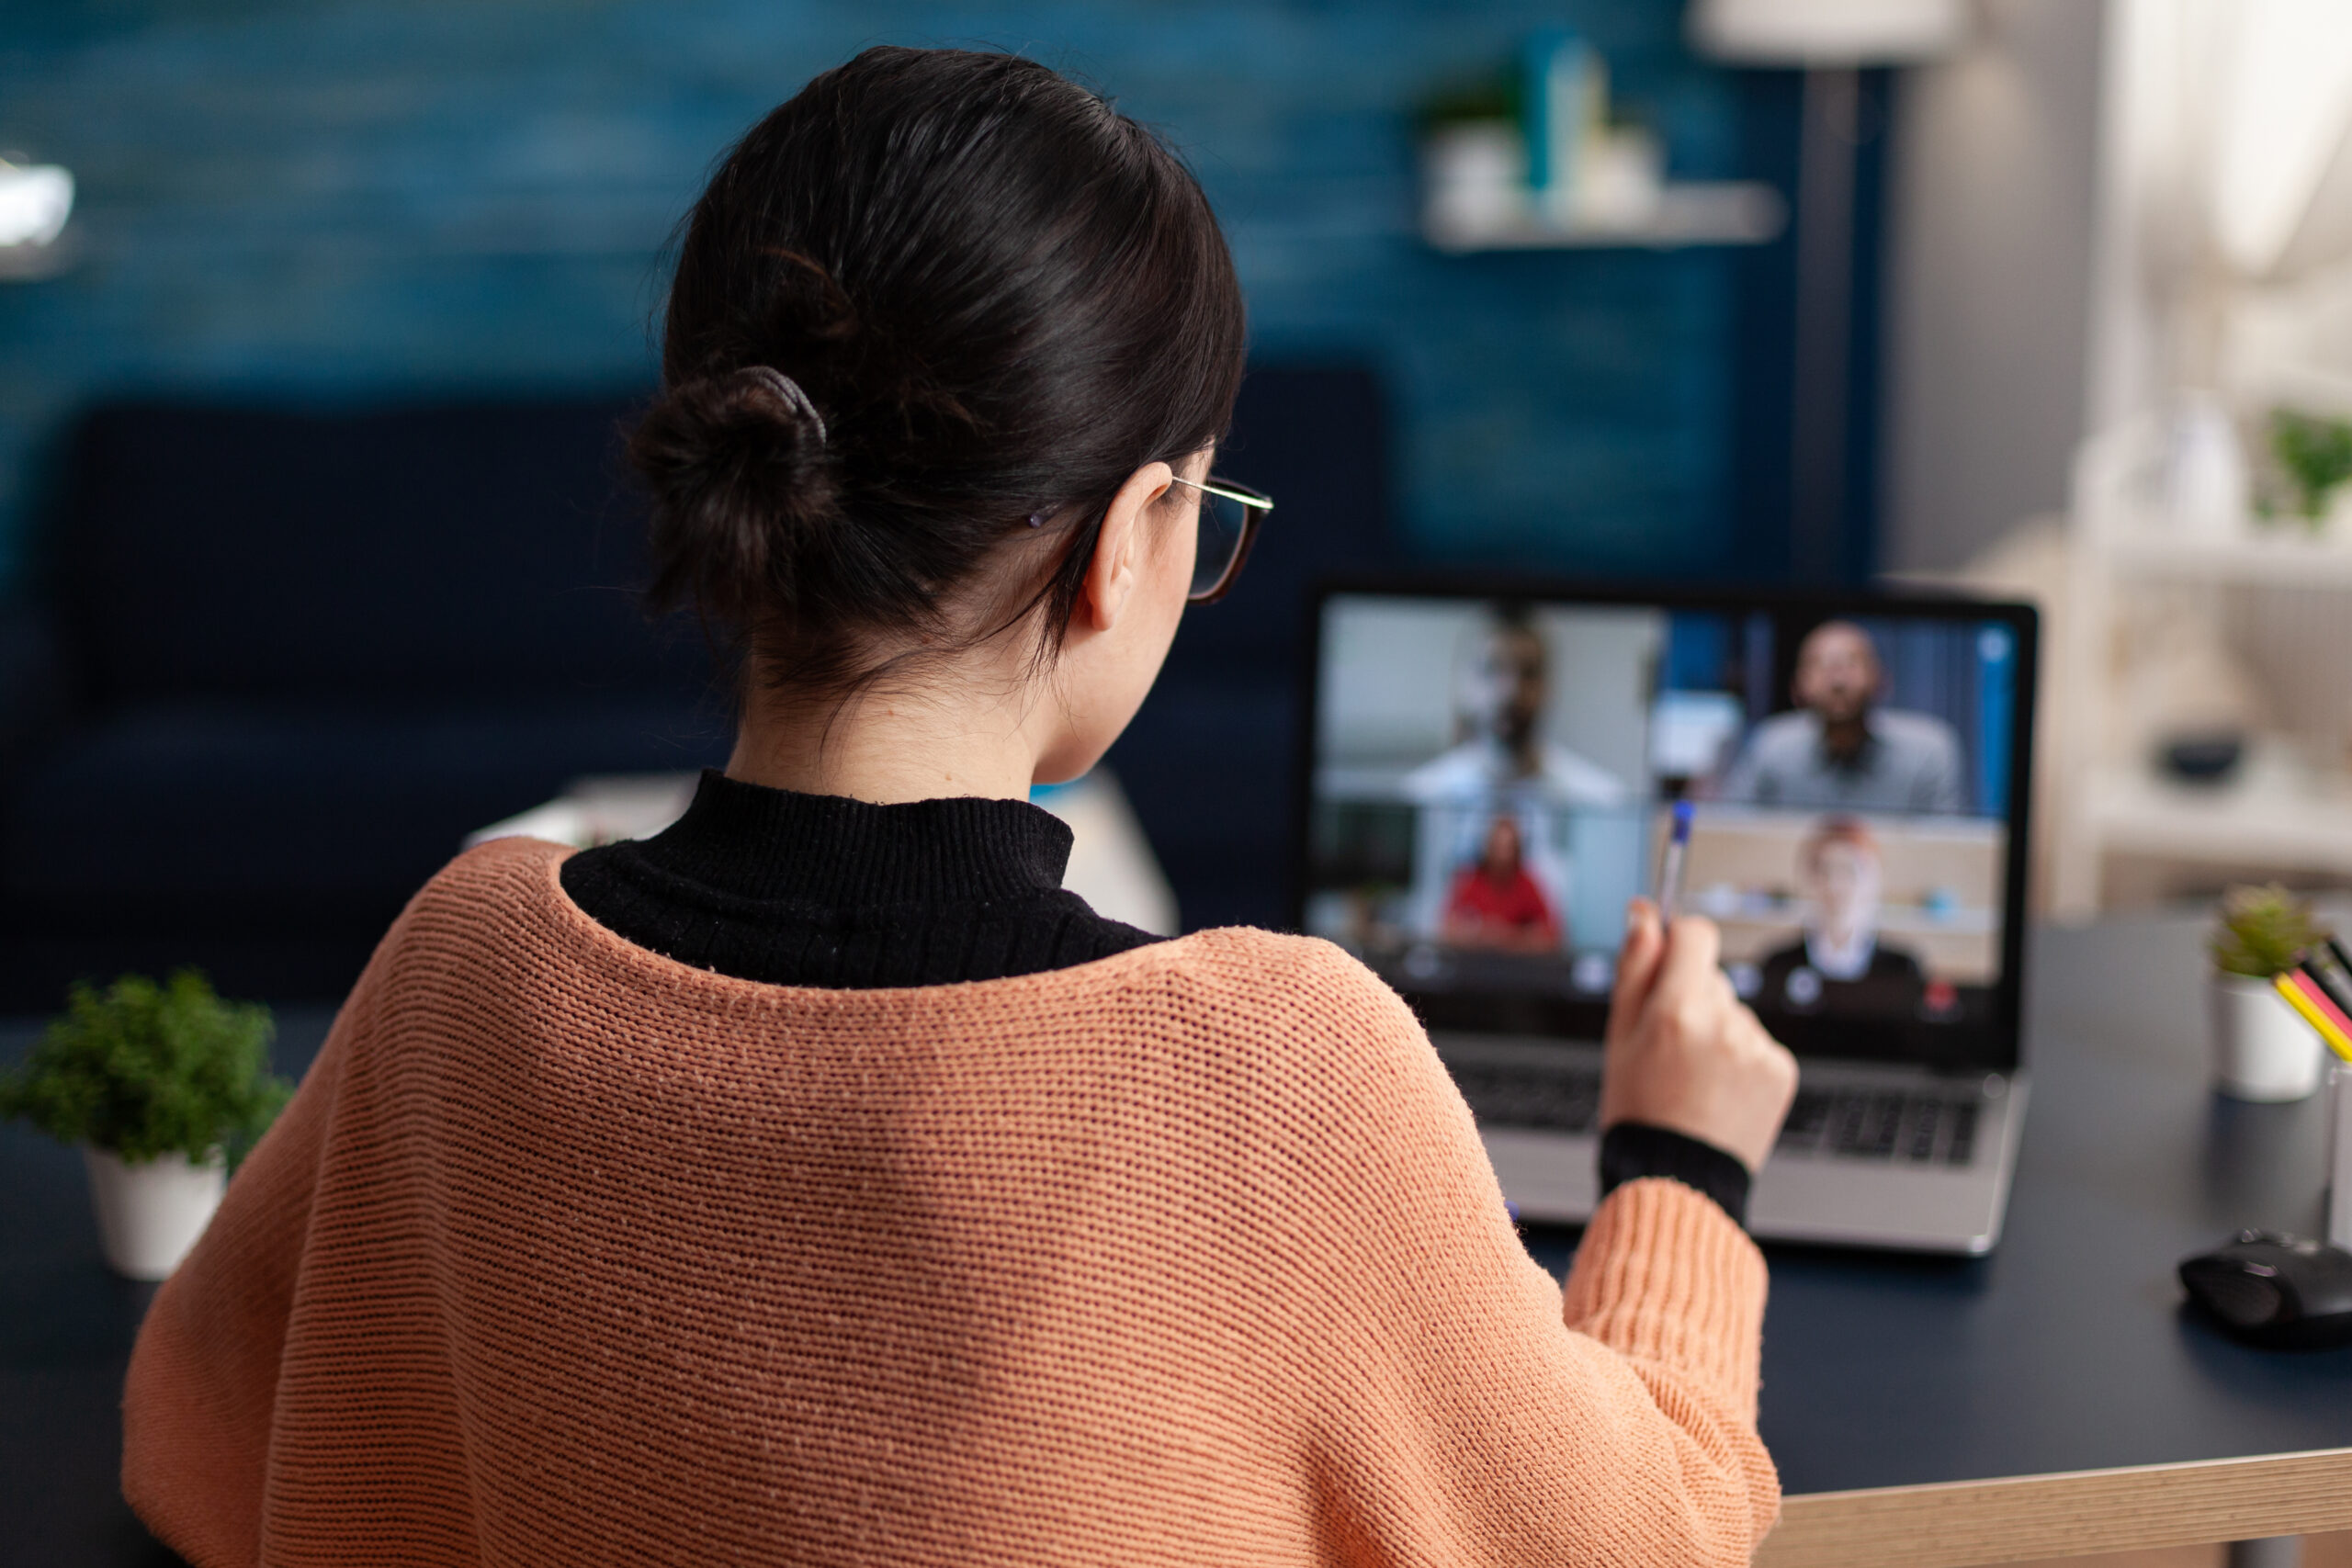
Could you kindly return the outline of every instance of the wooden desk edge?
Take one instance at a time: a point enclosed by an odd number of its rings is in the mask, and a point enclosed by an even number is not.
[[[2352,1529],[2352,1448],[2305,1452],[1979,1481],[1793,1495],[1784,1498],[1781,1523],[1757,1551],[1759,1568],[1870,1568],[1897,1561],[1911,1568],[1947,1568]]]

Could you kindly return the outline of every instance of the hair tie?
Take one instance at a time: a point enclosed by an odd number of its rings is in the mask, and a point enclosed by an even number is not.
[[[1046,513],[1042,509],[1029,513],[1026,520],[1028,526],[1034,528],[1042,527],[1046,520]]]
[[[792,378],[770,366],[756,365],[741,368],[737,375],[758,382],[804,415],[814,425],[819,446],[824,446],[829,438],[826,424],[807,391]]]

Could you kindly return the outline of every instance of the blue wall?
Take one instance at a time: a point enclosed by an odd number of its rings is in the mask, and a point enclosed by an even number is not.
[[[1012,46],[1085,76],[1171,135],[1196,165],[1228,227],[1252,309],[1256,348],[1268,356],[1368,358],[1387,374],[1397,417],[1396,476],[1405,527],[1430,553],[1625,572],[1755,570],[1758,509],[1738,494],[1736,415],[1741,299],[1755,299],[1758,258],[1712,251],[1440,257],[1416,238],[1410,108],[1431,86],[1501,60],[1532,26],[1567,21],[1611,59],[1619,96],[1665,133],[1677,175],[1715,177],[1754,165],[1752,86],[1691,60],[1679,44],[1680,0],[1175,4],[1133,0],[1021,6],[818,0],[82,0],[17,7],[0,25],[0,144],[71,165],[81,181],[80,265],[53,282],[0,287],[0,581],[22,571],[46,455],[71,412],[95,398],[141,393],[294,393],[342,399],[637,386],[650,380],[661,245],[724,146],[811,73],[874,41]]]

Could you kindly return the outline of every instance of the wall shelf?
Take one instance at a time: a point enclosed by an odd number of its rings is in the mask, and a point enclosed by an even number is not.
[[[2352,773],[2278,736],[2256,737],[2233,778],[2202,786],[2165,777],[2148,760],[2121,755],[2134,745],[2100,694],[2117,694],[2127,609],[2154,583],[2262,595],[2352,592],[2352,542],[2338,533],[2314,535],[2295,518],[2200,536],[2148,505],[2143,498],[2164,456],[2149,429],[2132,425],[2086,443],[2077,460],[2063,639],[2055,648],[2054,684],[2071,716],[2042,728],[2053,750],[2046,763],[2057,773],[2049,886],[2052,913],[2062,919],[2087,919],[2105,908],[2104,873],[2110,859],[2195,863],[2238,877],[2283,871],[2352,875]],[[2272,603],[2258,598],[2250,615],[2267,620]]]
[[[2227,865],[2282,867],[2342,874],[2352,873],[2352,796],[2337,777],[2308,774],[2274,752],[2257,747],[2235,779],[2211,786],[2169,782],[2144,769],[2110,765],[2094,771],[2083,816],[2107,850]]]
[[[1787,223],[1787,205],[1776,188],[1761,182],[1684,182],[1664,186],[1656,210],[1637,222],[1596,218],[1562,223],[1522,214],[1494,223],[1465,223],[1432,210],[1424,212],[1423,234],[1432,247],[1450,255],[1510,251],[1640,248],[1664,250],[1700,246],[1757,245],[1772,242]]]

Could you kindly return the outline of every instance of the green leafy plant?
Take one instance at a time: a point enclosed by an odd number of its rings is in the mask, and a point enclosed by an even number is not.
[[[24,1120],[61,1141],[91,1144],[135,1164],[175,1152],[199,1162],[221,1150],[233,1163],[268,1126],[291,1092],[291,1083],[266,1069],[274,1022],[266,1006],[223,1002],[199,970],[181,969],[162,984],[144,976],[124,976],[102,991],[84,982],[72,987],[65,1013],[52,1021],[20,1067],[0,1077],[0,1117]]]
[[[2315,525],[2324,517],[2332,493],[2352,475],[2352,423],[2317,417],[2282,409],[2272,412],[2270,434],[2273,452],[2294,490],[2298,514]]]
[[[2258,886],[2240,886],[2226,889],[2219,908],[2219,922],[2209,942],[2209,951],[2216,968],[2222,973],[2265,981],[2293,967],[2299,955],[2327,934],[2316,921],[2311,903],[2276,883]]]

